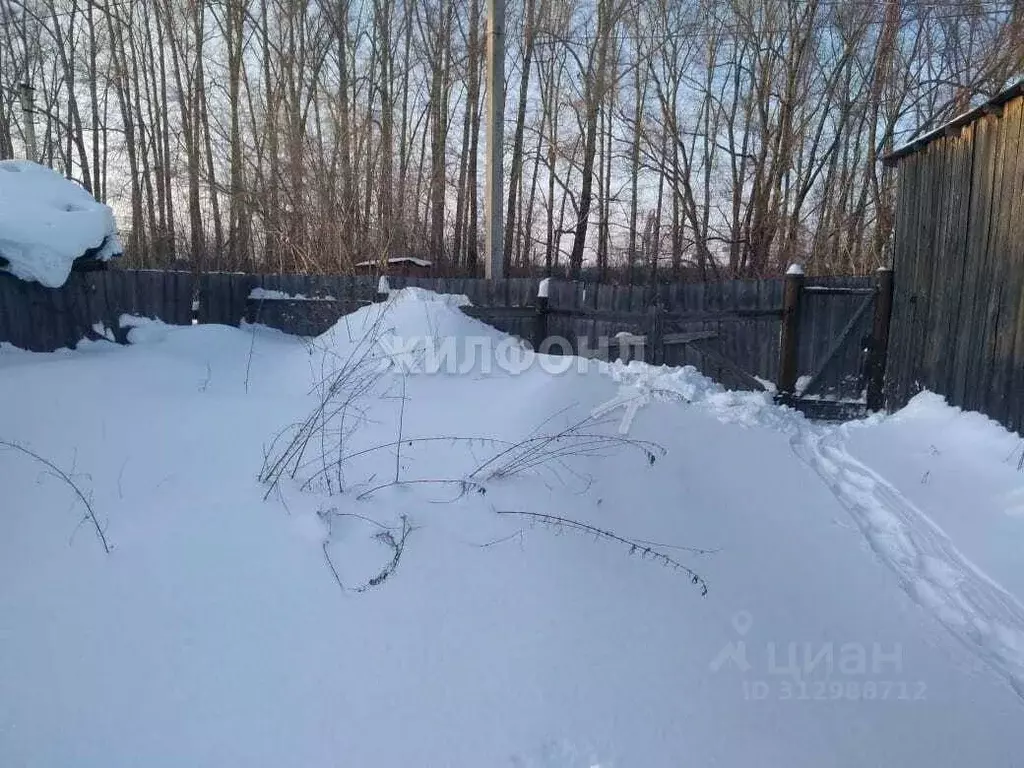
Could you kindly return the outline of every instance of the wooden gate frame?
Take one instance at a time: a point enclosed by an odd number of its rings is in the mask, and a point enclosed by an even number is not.
[[[857,325],[873,305],[872,330],[866,344],[867,358],[863,373],[867,380],[866,407],[868,411],[878,411],[884,408],[884,384],[893,293],[893,272],[891,266],[877,269],[875,286],[871,288],[848,288],[804,285],[805,275],[797,264],[787,270],[784,295],[779,376],[776,399],[785,404],[800,405],[801,397],[813,393],[829,363],[842,351]],[[801,298],[804,293],[813,293],[839,295],[864,295],[864,299],[812,374],[810,380],[801,392],[797,393],[799,334]]]

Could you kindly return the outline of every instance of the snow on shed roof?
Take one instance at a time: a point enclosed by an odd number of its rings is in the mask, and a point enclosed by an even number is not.
[[[432,265],[431,261],[414,257],[403,256],[401,257],[392,257],[387,259],[386,264],[394,264],[411,263],[417,266],[424,267],[428,267]],[[355,264],[356,267],[368,267],[380,264],[380,260],[366,260]]]
[[[76,259],[86,256],[105,261],[120,255],[123,251],[111,209],[93,198],[84,188],[50,168],[28,161],[0,160],[0,271],[6,271],[25,281],[37,281],[46,287],[59,287],[65,283]]]
[[[1021,79],[983,103],[955,117],[947,122],[901,146],[880,158],[883,163],[888,166],[894,166],[903,158],[919,151],[937,139],[955,132],[985,115],[1000,112],[1003,105],[1015,98],[1024,95],[1024,79]]]

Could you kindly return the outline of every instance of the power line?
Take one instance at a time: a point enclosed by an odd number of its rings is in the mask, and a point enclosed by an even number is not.
[[[5,18],[0,17],[0,27],[22,25],[31,22],[43,23],[53,20],[54,18],[61,19],[76,17],[82,18],[86,15],[88,5],[103,13],[128,8],[138,4],[128,0],[120,0],[103,4],[90,0],[80,9],[76,6],[74,10],[66,11],[57,11],[47,8],[44,13],[31,12],[27,11],[24,3],[20,3],[16,6],[22,14],[22,18],[14,18],[9,15]]]
[[[659,43],[680,40],[711,40],[720,32],[736,34],[741,32],[764,36],[787,35],[795,30],[788,27],[768,28],[741,24],[727,25],[723,24],[713,30],[703,29],[680,30],[672,32],[644,32],[639,34],[632,32],[618,32],[607,37],[612,43],[638,42]],[[898,19],[897,24],[901,27],[911,24],[933,21],[964,21],[983,17],[1009,16],[1010,11],[986,11],[979,14],[955,14]],[[537,32],[534,37],[534,44],[548,46],[572,44],[581,45],[596,42],[599,38],[597,34],[554,36],[549,36],[542,32]],[[810,28],[813,32],[836,31],[836,25],[827,20]],[[879,26],[886,23],[885,19],[870,19],[859,22],[863,26]]]
[[[749,32],[758,35],[784,35],[794,31],[794,27],[786,26],[771,27],[757,26],[756,22],[746,23],[739,21],[731,23],[722,22],[711,29],[682,29],[669,32],[648,31],[638,34],[632,31],[619,31],[607,38],[613,42],[668,42],[680,39],[708,40],[720,32],[731,33]],[[907,16],[902,14],[902,10],[916,10],[924,7],[947,10],[962,5],[958,2],[917,2],[910,7],[902,6],[900,16],[895,20],[898,26],[931,22],[975,20],[985,18],[1000,18],[1007,22],[1021,6],[1015,1],[1011,6],[999,7],[999,0],[988,0],[993,7],[936,14],[925,12]],[[534,42],[539,45],[587,44],[595,42],[598,38],[597,33],[573,34],[545,39],[546,33],[542,31],[535,34]],[[883,0],[820,0],[819,7],[848,10],[854,5],[885,12],[887,3]],[[816,32],[835,30],[839,18],[818,18],[811,29]],[[884,18],[859,19],[860,26],[880,26],[889,22]],[[982,0],[978,0],[979,6],[987,4]]]
[[[912,18],[900,17],[900,23],[934,20],[951,20],[975,18],[981,16],[1011,15],[1020,6],[1016,1],[1005,7],[998,7],[1003,0],[974,0],[977,6],[975,10],[955,12],[941,15],[920,14]],[[87,0],[82,7],[67,11],[54,11],[47,9],[45,13],[33,13],[34,20],[42,22],[51,20],[55,17],[61,19],[84,15],[88,5],[102,13],[129,8],[139,4],[130,0],[119,0],[102,4],[96,0]],[[864,9],[877,9],[884,11],[890,0],[819,0],[818,7],[846,10],[858,6]],[[902,6],[899,10],[915,10],[923,8],[946,9],[964,6],[960,0],[919,0]],[[673,33],[663,33],[657,37],[668,39],[673,37],[706,36],[709,32],[681,31]],[[24,23],[24,19],[0,17],[0,27]],[[769,29],[762,28],[753,30],[762,34],[777,34],[787,32],[787,28]],[[875,25],[885,23],[885,19],[875,19],[862,22]],[[24,3],[19,3],[18,8],[25,8]],[[988,4],[993,7],[985,9]]]

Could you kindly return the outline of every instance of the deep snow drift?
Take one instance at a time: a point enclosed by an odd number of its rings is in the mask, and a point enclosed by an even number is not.
[[[0,267],[26,281],[37,281],[47,287],[58,287],[65,284],[75,260],[91,252],[95,259],[108,260],[121,254],[122,248],[111,209],[93,198],[85,189],[50,168],[29,161],[3,160],[0,164]]]
[[[1024,475],[1017,472],[1020,439],[925,394],[899,415],[840,427],[816,426],[760,396],[723,391],[694,371],[535,357],[516,342],[460,313],[452,300],[409,289],[349,316],[318,340],[306,341],[263,329],[136,323],[128,349],[101,342],[45,356],[0,348],[0,435],[53,461],[85,491],[114,549],[106,556],[68,487],[20,452],[0,450],[0,766],[542,766],[546,768],[722,766],[943,766],[1020,764],[1024,636],[1021,615]],[[288,452],[293,437],[306,435],[302,454]],[[256,480],[281,463],[276,484]]]

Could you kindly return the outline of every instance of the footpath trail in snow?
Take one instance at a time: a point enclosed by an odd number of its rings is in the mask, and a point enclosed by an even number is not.
[[[878,473],[851,455],[844,446],[841,429],[824,429],[807,426],[793,434],[791,441],[795,453],[818,473],[857,523],[873,550],[894,572],[905,590],[963,642],[1002,675],[1019,695],[1024,699],[1024,608],[1020,602],[964,556],[941,528]]]
[[[629,366],[613,365],[603,369],[621,384],[616,398],[594,412],[599,415],[621,407],[624,413],[620,431],[627,432],[639,408],[655,400],[678,400],[705,405],[722,421],[765,426],[788,433],[794,453],[820,476],[842,506],[848,511],[876,555],[895,573],[899,582],[909,595],[943,624],[961,642],[1005,679],[1018,695],[1024,700],[1024,604],[964,555],[931,517],[906,498],[890,481],[851,454],[845,446],[846,427],[816,425],[795,414],[775,406],[762,396],[728,392],[675,370],[650,368],[638,362]]]

